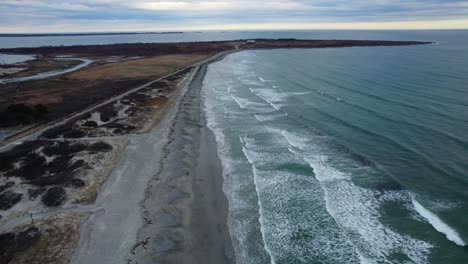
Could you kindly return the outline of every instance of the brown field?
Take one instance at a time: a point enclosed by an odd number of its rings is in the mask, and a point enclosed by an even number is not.
[[[0,87],[0,111],[12,104],[24,104],[32,106],[39,104],[45,105],[49,110],[49,114],[37,122],[45,122],[64,117],[68,115],[105,100],[175,71],[189,66],[210,56],[210,54],[178,54],[174,55],[164,55],[141,59],[109,63],[96,63],[88,67],[75,72],[41,80],[30,81],[21,83],[13,83],[4,85]]]
[[[211,55],[209,54],[205,55],[197,54],[177,54],[175,55],[165,55],[148,58],[127,61],[94,66],[69,74],[67,78],[79,80],[93,81],[100,80],[126,79],[133,78],[140,78],[157,77],[188,66],[198,61],[205,59]]]

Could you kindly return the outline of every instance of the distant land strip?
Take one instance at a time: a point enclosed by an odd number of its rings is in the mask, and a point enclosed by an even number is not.
[[[90,45],[58,46],[49,46],[25,48],[10,48],[0,49],[0,53],[33,54],[40,54],[43,56],[51,56],[67,54],[72,54],[84,56],[97,55],[103,56],[107,55],[126,56],[151,56],[173,54],[201,54],[216,53],[231,50],[259,49],[298,48],[325,48],[379,46],[395,46],[414,45],[431,44],[434,42],[412,41],[391,41],[369,40],[313,40],[291,39],[255,39],[247,40],[222,41],[190,42],[160,43],[145,43]]]

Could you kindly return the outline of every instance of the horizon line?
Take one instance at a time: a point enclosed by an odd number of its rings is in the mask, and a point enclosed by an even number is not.
[[[19,35],[27,36],[42,35],[84,35],[88,34],[92,35],[115,34],[173,34],[194,33],[217,32],[242,32],[249,31],[247,32],[264,31],[464,31],[468,30],[468,28],[461,28],[427,29],[423,28],[419,29],[406,28],[378,28],[374,29],[362,28],[338,28],[328,29],[330,28],[318,29],[314,28],[308,29],[297,29],[293,28],[289,29],[249,29],[217,29],[195,30],[159,31],[151,30],[145,31],[139,30],[117,31],[51,31],[29,32],[20,32],[16,33],[6,32],[0,32],[0,37],[3,37]]]
[[[22,27],[10,28],[0,27],[0,31],[4,34],[63,34],[68,33],[73,34],[86,33],[139,32],[178,32],[182,31],[186,32],[199,31],[288,31],[311,30],[372,30],[378,31],[383,30],[413,31],[418,30],[468,30],[468,18],[464,19],[403,21],[369,22],[316,22],[302,23],[298,22],[284,23],[241,23],[210,25],[202,25],[198,24],[188,25],[167,25],[153,26],[149,24],[145,27],[141,25],[129,24],[123,24],[110,27],[103,27],[97,31],[94,27],[66,24],[54,28],[48,27]],[[74,26],[77,30],[71,33],[69,29]]]

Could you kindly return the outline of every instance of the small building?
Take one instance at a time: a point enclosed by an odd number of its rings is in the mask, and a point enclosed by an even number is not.
[[[246,44],[254,44],[257,42],[254,40],[248,40],[247,39]]]

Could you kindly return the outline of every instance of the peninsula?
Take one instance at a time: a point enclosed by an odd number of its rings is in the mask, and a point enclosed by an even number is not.
[[[214,135],[207,127],[200,94],[204,76],[209,64],[233,52],[252,49],[305,48],[330,48],[376,46],[393,46],[431,44],[430,42],[394,41],[256,39],[213,42],[127,44],[3,49],[0,53],[36,55],[36,59],[9,65],[0,65],[0,88],[0,128],[11,132],[0,144],[0,263],[235,263],[235,255],[227,223],[227,201],[222,189],[223,181],[221,164],[217,155]]]

